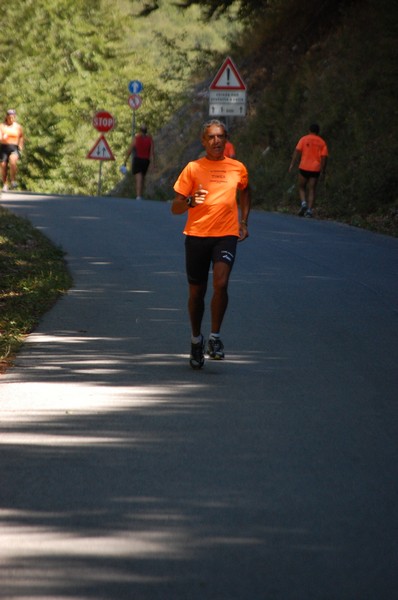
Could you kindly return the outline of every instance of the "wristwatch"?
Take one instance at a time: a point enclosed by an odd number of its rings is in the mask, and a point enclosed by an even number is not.
[[[190,196],[186,198],[186,203],[190,208],[194,208],[195,206],[192,205],[192,203],[194,200],[195,199],[191,196]]]

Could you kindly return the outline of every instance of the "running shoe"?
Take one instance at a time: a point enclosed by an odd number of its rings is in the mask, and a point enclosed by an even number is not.
[[[207,348],[207,354],[208,354],[210,358],[217,360],[223,360],[225,356],[224,351],[224,346],[220,338],[209,338]]]
[[[307,218],[311,218],[313,217],[313,213],[311,209],[307,209],[305,213],[305,217]]]
[[[6,184],[4,184],[2,190],[3,191],[8,191],[8,185]]]
[[[18,187],[18,183],[16,181],[12,181],[11,184],[11,189],[16,189]]]
[[[298,216],[304,216],[305,213],[307,209],[307,205],[306,202],[303,202],[301,205],[301,207],[298,213]]]
[[[194,369],[200,369],[203,367],[205,360],[204,355],[205,341],[202,335],[202,341],[198,343],[191,343],[190,366]]]

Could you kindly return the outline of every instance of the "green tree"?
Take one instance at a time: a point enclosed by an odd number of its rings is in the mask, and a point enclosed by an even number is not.
[[[2,8],[2,22],[7,23],[0,40],[0,68],[3,111],[11,105],[16,108],[27,139],[25,154],[20,169],[20,183],[23,188],[35,191],[63,193],[97,193],[98,162],[85,159],[98,136],[92,125],[92,117],[98,109],[110,110],[117,120],[116,127],[106,136],[118,161],[106,164],[106,189],[111,189],[120,178],[118,169],[131,135],[132,114],[128,104],[128,81],[138,79],[144,82],[143,102],[136,119],[145,120],[153,131],[157,130],[183,102],[194,81],[193,74],[199,66],[205,69],[216,53],[227,46],[227,27],[219,23],[217,31],[213,24],[197,26],[201,11],[196,7],[183,11],[177,9],[171,0],[163,2],[161,9],[144,19],[138,18],[139,6],[129,0],[27,0],[15,0]],[[18,44],[15,44],[15,31],[18,31]],[[206,51],[209,42],[214,50]]]

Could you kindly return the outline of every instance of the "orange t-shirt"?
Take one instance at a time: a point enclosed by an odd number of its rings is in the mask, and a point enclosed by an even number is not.
[[[233,144],[228,139],[225,144],[224,152],[224,156],[230,158],[236,156],[236,152]]]
[[[311,133],[301,138],[295,148],[301,153],[301,159],[299,164],[299,168],[307,171],[318,172],[321,170],[321,158],[328,156],[328,151],[326,143],[320,136]]]
[[[200,187],[208,191],[204,203],[188,210],[188,217],[184,230],[184,234],[201,237],[239,236],[239,218],[236,191],[245,189],[248,184],[248,173],[246,168],[241,162],[234,159],[226,158],[215,162],[205,157],[188,163],[179,176],[174,186],[175,191],[185,196],[192,196]]]

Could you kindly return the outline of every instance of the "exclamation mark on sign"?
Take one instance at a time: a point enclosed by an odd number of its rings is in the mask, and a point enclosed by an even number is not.
[[[227,86],[231,85],[230,84],[230,69],[228,66],[226,70],[227,78]]]

